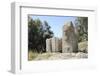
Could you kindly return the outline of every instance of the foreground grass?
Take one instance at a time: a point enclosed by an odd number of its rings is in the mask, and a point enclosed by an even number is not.
[[[28,60],[30,61],[34,59],[38,56],[38,53],[34,53],[31,51],[29,51],[28,54]]]
[[[40,54],[42,53],[38,53],[30,51],[28,53],[28,59],[29,61],[34,60],[38,60],[47,59],[51,56],[53,55],[50,53],[44,53]]]
[[[88,54],[86,53],[81,52],[77,53],[35,53],[31,51],[27,54],[30,54],[28,55],[28,59],[29,61],[36,60],[53,60],[66,59],[77,59],[84,58],[88,58]]]
[[[56,53],[58,52],[54,53],[55,52],[51,53],[42,53],[32,52],[31,49],[28,53],[28,59],[29,61],[34,60],[51,60],[64,59],[71,59],[72,57],[72,59],[76,58],[77,59],[84,58],[88,58],[88,48],[87,50],[88,46],[88,42],[86,41],[78,43],[78,48],[79,52],[77,53]],[[35,50],[34,49],[34,51],[35,51]]]

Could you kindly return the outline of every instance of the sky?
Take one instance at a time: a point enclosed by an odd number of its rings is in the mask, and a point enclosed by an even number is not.
[[[50,16],[36,15],[30,15],[30,16],[33,20],[39,18],[42,22],[47,21],[50,26],[51,26],[51,30],[53,31],[54,35],[54,37],[57,37],[62,38],[62,30],[64,23],[66,23],[70,21],[72,21],[74,25],[74,22],[76,18],[75,16]]]

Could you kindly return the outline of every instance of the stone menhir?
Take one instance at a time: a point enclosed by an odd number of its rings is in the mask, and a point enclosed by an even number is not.
[[[59,47],[59,52],[62,52],[62,38],[60,38],[59,41],[59,46],[58,49]]]
[[[50,39],[46,39],[46,50],[47,52],[51,52],[52,51],[52,47],[51,44],[52,46],[51,41],[51,37]]]
[[[59,38],[55,37],[53,37],[52,40],[52,52],[58,52],[59,50]]]
[[[56,38],[58,37],[54,37],[52,38],[46,39],[46,51],[49,52],[62,52],[62,39]]]
[[[62,52],[67,53],[77,52],[78,50],[78,40],[77,36],[75,32],[75,29],[72,22],[71,21],[69,22],[65,24],[64,24],[63,28],[63,32],[62,43]]]

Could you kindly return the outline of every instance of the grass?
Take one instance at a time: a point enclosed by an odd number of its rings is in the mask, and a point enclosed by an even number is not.
[[[35,53],[31,51],[27,54],[29,54],[28,57],[29,55],[28,59],[29,61],[36,60],[34,61],[41,60],[51,60],[64,59],[76,59],[74,58],[78,59],[83,58],[88,58],[88,57],[87,53],[77,52],[79,53]]]
[[[34,60],[41,60],[48,59],[51,55],[52,57],[52,53],[38,53],[30,51],[28,53],[28,59],[29,61]]]
[[[51,55],[52,57],[52,53],[41,53],[43,54],[38,54],[37,58],[34,59],[36,60],[47,60]]]
[[[38,56],[38,53],[33,52],[35,53],[32,52],[32,51],[29,51],[28,54],[28,60],[30,61],[34,59]]]

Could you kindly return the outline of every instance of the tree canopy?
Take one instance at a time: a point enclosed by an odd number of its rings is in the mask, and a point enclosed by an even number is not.
[[[79,42],[83,41],[87,41],[88,39],[88,17],[77,17],[75,21],[76,28],[78,32],[78,40]]]
[[[40,19],[32,19],[32,18],[28,16],[28,50],[32,50],[34,52],[38,52],[38,53],[47,51],[46,50],[46,39],[49,38],[53,37],[53,32],[50,30],[51,28],[47,21],[42,22]]]

